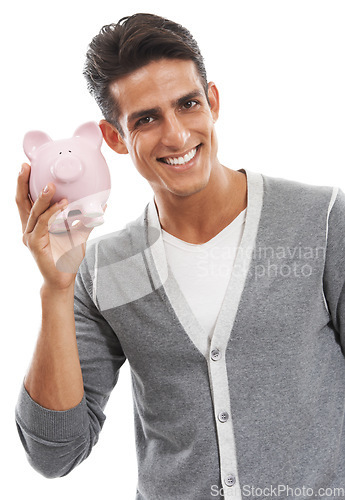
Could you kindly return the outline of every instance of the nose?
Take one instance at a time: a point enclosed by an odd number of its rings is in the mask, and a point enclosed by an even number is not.
[[[176,113],[172,113],[164,118],[163,124],[162,137],[161,141],[163,145],[176,149],[176,151],[181,150],[185,145],[190,136],[189,131],[183,123],[182,119],[177,116]]]
[[[52,167],[52,172],[54,177],[58,180],[62,182],[67,183],[72,182],[79,178],[82,174],[82,164],[78,158],[70,154],[62,156],[56,160]]]

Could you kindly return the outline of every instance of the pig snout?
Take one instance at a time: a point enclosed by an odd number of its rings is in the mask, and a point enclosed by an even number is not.
[[[82,164],[78,158],[70,154],[60,156],[53,164],[51,168],[52,174],[56,179],[60,181],[65,183],[74,181],[78,179],[82,174],[83,169]]]

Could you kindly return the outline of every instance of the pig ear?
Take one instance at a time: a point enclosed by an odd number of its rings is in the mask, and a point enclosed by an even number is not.
[[[95,147],[100,148],[102,143],[103,137],[102,133],[100,128],[96,122],[88,122],[78,127],[74,133],[74,137],[81,137],[85,139],[91,143],[95,145]]]
[[[24,137],[23,144],[24,151],[28,158],[31,160],[36,150],[42,145],[52,141],[52,140],[48,135],[43,132],[39,131],[31,131],[26,133]]]

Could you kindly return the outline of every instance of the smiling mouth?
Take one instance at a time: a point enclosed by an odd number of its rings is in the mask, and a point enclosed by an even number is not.
[[[165,163],[169,165],[183,165],[187,163],[193,159],[201,145],[200,143],[198,146],[190,150],[185,154],[180,156],[176,156],[158,158],[158,161]]]

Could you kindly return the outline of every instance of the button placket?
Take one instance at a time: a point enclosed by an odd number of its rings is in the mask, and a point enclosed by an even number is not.
[[[217,432],[220,457],[221,479],[224,489],[224,500],[242,500],[241,492],[237,476],[237,468],[236,449],[234,437],[233,426],[231,418],[231,408],[225,352],[225,347],[217,343],[210,347],[208,358],[209,371],[215,412],[214,414]]]

